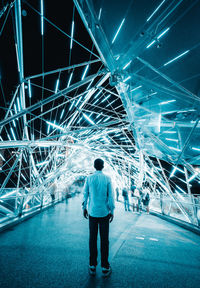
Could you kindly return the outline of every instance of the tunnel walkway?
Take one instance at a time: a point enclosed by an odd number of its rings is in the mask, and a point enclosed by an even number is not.
[[[82,217],[81,204],[81,195],[61,203],[10,229],[0,235],[0,287],[38,288],[43,287],[55,288],[60,287],[133,287],[199,287],[200,279],[200,237],[182,228],[151,215],[125,212],[121,203],[116,204],[115,218],[110,227],[110,261],[113,271],[109,279],[101,279],[101,271],[98,267],[96,277],[91,278],[88,274],[88,221]]]

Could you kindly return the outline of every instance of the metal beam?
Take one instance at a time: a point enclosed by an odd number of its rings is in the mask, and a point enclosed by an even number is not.
[[[24,109],[18,113],[4,120],[0,121],[0,127],[5,125],[9,123],[9,122],[18,118],[39,108],[43,105],[47,104],[59,98],[60,97],[64,96],[64,94],[66,94],[84,85],[93,79],[93,78],[103,74],[103,72],[98,72],[97,74],[89,76],[83,80],[80,81],[74,84],[69,87],[62,90],[37,103],[30,106]]]

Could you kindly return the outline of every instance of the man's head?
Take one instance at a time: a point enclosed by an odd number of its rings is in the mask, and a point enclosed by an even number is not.
[[[104,161],[103,160],[98,158],[98,160],[97,158],[94,162],[94,168],[99,171],[101,171],[104,167]]]

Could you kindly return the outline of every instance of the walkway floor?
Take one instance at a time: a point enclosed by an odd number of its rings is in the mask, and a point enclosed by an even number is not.
[[[11,229],[6,232],[0,234],[0,287],[38,288],[76,287],[81,288],[87,287],[100,288],[115,287],[119,288],[128,287],[135,288],[164,287],[168,288],[173,287],[200,287],[200,237],[188,231],[154,216],[144,214],[140,215],[124,211],[122,205],[117,203],[115,217],[110,229],[110,261],[113,271],[108,279],[102,279],[100,267],[98,268],[96,277],[89,277],[88,272],[88,221],[82,217],[81,204],[81,197],[76,197],[55,206]]]

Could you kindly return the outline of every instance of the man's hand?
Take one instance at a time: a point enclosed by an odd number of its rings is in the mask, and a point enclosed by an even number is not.
[[[109,222],[111,223],[113,221],[114,215],[110,213],[109,216]]]
[[[84,209],[83,211],[83,215],[87,220],[88,218],[88,213],[87,209]]]

